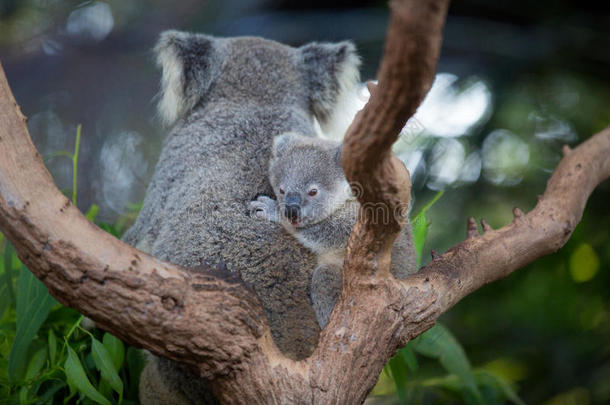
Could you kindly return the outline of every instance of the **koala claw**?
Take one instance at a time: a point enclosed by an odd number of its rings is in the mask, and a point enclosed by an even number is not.
[[[255,200],[251,201],[249,204],[249,210],[251,216],[274,222],[276,221],[276,201],[266,196],[260,196]]]

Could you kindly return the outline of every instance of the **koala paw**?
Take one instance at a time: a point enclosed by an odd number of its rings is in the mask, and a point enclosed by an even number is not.
[[[254,217],[266,220],[268,221],[277,222],[276,207],[276,201],[266,196],[260,196],[255,200],[254,200],[249,203],[249,210],[251,217]]]

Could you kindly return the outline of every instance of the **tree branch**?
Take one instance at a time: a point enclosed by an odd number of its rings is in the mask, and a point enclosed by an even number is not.
[[[431,0],[425,1],[406,0],[391,2],[391,19],[387,34],[384,55],[378,74],[378,86],[373,88],[369,102],[356,116],[343,141],[342,165],[349,184],[357,184],[362,193],[358,196],[361,206],[359,219],[353,231],[348,246],[344,269],[352,269],[355,274],[389,274],[391,250],[395,238],[404,224],[409,207],[411,186],[408,172],[401,161],[392,154],[391,148],[408,119],[413,115],[432,84],[442,41],[442,31],[448,7],[449,0]],[[351,271],[343,275],[343,280],[348,283],[352,275]],[[383,222],[380,217],[390,219]]]
[[[543,256],[555,252],[566,243],[575,227],[580,221],[588,198],[595,187],[610,176],[610,126],[595,135],[572,151],[564,149],[564,157],[548,180],[546,190],[534,209],[525,215],[518,207],[513,210],[514,219],[509,225],[494,231],[482,220],[483,235],[469,238],[433,261],[416,275],[405,282],[408,287],[421,283],[423,279],[429,279],[440,297],[439,310],[442,314],[467,295],[484,285],[507,276],[512,272]]]

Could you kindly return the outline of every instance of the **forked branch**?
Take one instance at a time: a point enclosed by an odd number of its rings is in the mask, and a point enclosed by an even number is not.
[[[610,176],[610,127],[604,130],[573,150],[565,149],[565,156],[547,184],[547,190],[534,210],[526,214],[516,209],[513,223],[494,231],[483,221],[484,234],[478,236],[475,224],[469,223],[468,239],[432,261],[419,273],[404,280],[395,280],[389,273],[389,251],[406,215],[399,209],[408,206],[410,190],[409,176],[403,165],[391,155],[391,146],[407,119],[413,114],[433,81],[448,0],[404,0],[391,2],[392,15],[378,85],[365,109],[358,114],[344,142],[343,165],[348,179],[362,185],[361,203],[381,204],[392,213],[390,225],[377,223],[365,215],[360,217],[350,239],[344,270],[342,295],[312,357],[299,362],[289,360],[275,348],[264,314],[255,296],[236,281],[206,272],[196,273],[160,261],[125,244],[91,224],[55,186],[30,138],[24,121],[0,66],[0,229],[16,248],[22,260],[62,303],[74,307],[126,341],[186,364],[210,382],[216,396],[226,403],[362,403],[372,388],[384,364],[399,347],[429,328],[439,316],[467,294],[562,246],[581,218],[586,201],[595,186]]]

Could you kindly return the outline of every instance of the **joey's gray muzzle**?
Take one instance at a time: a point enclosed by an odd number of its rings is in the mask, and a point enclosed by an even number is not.
[[[285,208],[284,213],[285,217],[291,220],[297,220],[300,216],[300,212],[301,198],[299,194],[294,192],[290,192],[286,194],[285,203]]]

